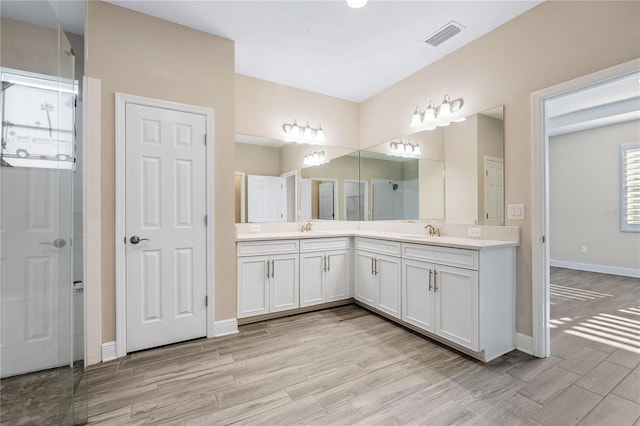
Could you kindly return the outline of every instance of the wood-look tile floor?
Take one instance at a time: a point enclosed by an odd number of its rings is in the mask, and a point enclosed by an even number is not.
[[[88,369],[89,424],[128,425],[148,424],[203,425],[246,424],[269,425],[309,424],[315,425],[380,424],[570,425],[574,424],[631,425],[640,421],[640,280],[554,268],[552,272],[552,356],[541,360],[515,351],[485,365],[352,305],[242,326],[238,335],[208,340],[204,339],[137,353]]]

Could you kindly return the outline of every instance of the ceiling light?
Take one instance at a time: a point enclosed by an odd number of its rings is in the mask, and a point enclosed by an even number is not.
[[[421,155],[421,151],[420,147],[417,142],[412,144],[411,142],[401,140],[393,141],[389,143],[391,156],[412,157]]]
[[[465,117],[458,116],[458,112],[464,104],[462,97],[451,101],[449,95],[445,95],[441,104],[436,106],[431,100],[423,113],[418,106],[412,115],[411,123],[410,126],[414,128],[425,126],[425,130],[432,130],[438,127],[443,127],[447,126],[452,122],[457,122],[464,121]]]
[[[319,124],[317,129],[310,126],[309,122],[307,122],[306,126],[299,126],[294,118],[293,123],[287,123],[283,124],[282,128],[285,135],[285,140],[288,141],[298,142],[317,141],[325,141],[325,136],[324,131]]]
[[[324,151],[320,151],[316,148],[315,150],[305,155],[304,160],[304,166],[316,166],[330,162],[327,159]]]
[[[360,8],[366,5],[368,1],[369,0],[347,0],[347,4],[352,8]]]

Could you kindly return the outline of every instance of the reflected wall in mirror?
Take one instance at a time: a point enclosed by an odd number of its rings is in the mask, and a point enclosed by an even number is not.
[[[358,156],[349,157],[355,150],[345,148],[289,143],[280,140],[236,134],[235,195],[236,223],[292,222],[306,220],[343,220],[348,216],[344,197],[346,181],[358,182]],[[323,152],[327,162],[316,166],[305,166],[305,157],[316,151]],[[360,217],[349,208],[351,217]],[[350,194],[354,191],[349,187]]]
[[[490,110],[470,116],[464,121],[398,138],[370,148],[361,152],[360,173],[361,178],[371,190],[371,199],[365,220],[413,219],[434,220],[448,223],[498,225],[504,225],[504,150],[503,105]],[[403,142],[420,147],[419,155],[414,148],[406,157],[399,156],[397,146]]]

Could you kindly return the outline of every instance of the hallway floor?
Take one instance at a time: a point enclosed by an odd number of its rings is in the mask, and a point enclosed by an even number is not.
[[[541,360],[516,351],[486,365],[407,330],[354,305],[345,306],[242,326],[238,335],[214,339],[204,339],[132,354],[88,369],[89,424],[108,425],[168,424],[220,425],[233,423],[267,425],[310,424],[324,425],[451,424],[568,425],[573,424],[630,425],[640,420],[640,280],[635,279],[553,268],[552,273],[552,356]]]

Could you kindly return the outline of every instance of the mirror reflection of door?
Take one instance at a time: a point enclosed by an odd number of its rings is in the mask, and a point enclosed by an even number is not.
[[[333,220],[335,216],[334,213],[334,202],[333,204],[334,190],[332,181],[327,183],[319,183],[319,219],[324,220]]]
[[[286,222],[286,197],[285,178],[277,176],[267,176],[247,175],[248,191],[248,222],[253,223],[280,222]]]
[[[484,178],[485,212],[484,225],[504,225],[504,164],[503,159],[489,157],[485,157],[484,162]]]
[[[316,178],[311,178],[307,179],[301,179],[301,218],[304,220],[312,219],[327,220],[337,220],[337,181],[332,179]]]

